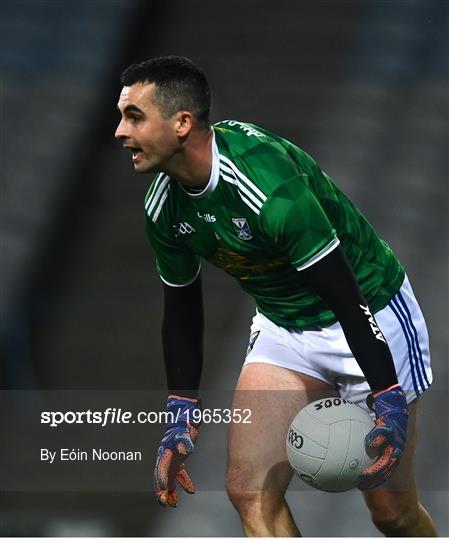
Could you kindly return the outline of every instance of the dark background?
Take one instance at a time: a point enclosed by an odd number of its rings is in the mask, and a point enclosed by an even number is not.
[[[135,175],[129,158],[112,138],[118,118],[119,74],[129,63],[164,54],[178,54],[190,57],[206,70],[213,92],[213,121],[229,118],[256,123],[285,137],[309,152],[360,208],[403,262],[429,326],[435,383],[424,399],[417,459],[418,477],[439,479],[422,483],[422,497],[443,535],[448,535],[448,466],[435,470],[447,458],[448,308],[447,58],[448,4],[446,0],[303,0],[299,1],[229,0],[225,3],[204,0],[2,1],[0,5],[0,372],[2,390],[35,390],[16,394],[16,406],[24,414],[39,411],[46,399],[43,390],[148,390],[149,403],[157,403],[165,384],[160,346],[161,288],[143,226],[143,200],[152,178]],[[211,430],[204,430],[199,448],[191,460],[199,494],[183,498],[177,510],[159,508],[150,490],[152,469],[148,467],[148,492],[72,492],[68,476],[66,492],[52,492],[44,480],[41,492],[7,491],[0,492],[0,535],[61,535],[240,536],[240,524],[224,492],[224,462],[210,459],[221,451]],[[231,390],[241,368],[254,306],[229,277],[206,265],[203,270],[207,321],[204,391]],[[358,492],[336,495],[300,491],[298,483],[288,496],[305,536],[376,536]],[[1,410],[2,426],[12,421],[15,408]],[[153,456],[158,440],[150,431],[147,454]],[[214,490],[204,490],[212,475],[218,479]]]

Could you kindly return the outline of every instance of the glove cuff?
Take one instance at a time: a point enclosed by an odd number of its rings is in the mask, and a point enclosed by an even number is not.
[[[195,404],[200,402],[200,399],[195,398],[191,398],[177,395],[170,394],[167,399],[168,401],[172,399],[188,401],[193,403]]]
[[[395,414],[402,413],[407,414],[407,401],[405,393],[400,385],[393,385],[395,386],[377,394],[373,401],[373,408],[378,418]]]
[[[401,385],[398,383],[395,384],[383,390],[373,393],[373,398],[375,399],[383,394],[395,389],[402,391]]]
[[[167,401],[167,411],[173,415],[172,420],[167,420],[167,427],[171,428],[183,426],[191,424],[197,428],[201,423],[201,400],[197,399],[183,397],[175,395],[169,395]],[[198,410],[200,413],[194,412]]]

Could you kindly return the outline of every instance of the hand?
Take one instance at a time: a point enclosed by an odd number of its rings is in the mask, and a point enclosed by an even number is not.
[[[195,487],[185,468],[184,460],[192,453],[197,439],[200,422],[196,422],[192,413],[196,410],[201,410],[199,400],[171,395],[167,399],[168,422],[165,428],[165,433],[157,452],[157,456],[154,474],[154,489],[159,503],[163,506],[168,505],[176,508],[177,501],[176,480],[187,493],[191,494],[195,493]],[[200,416],[196,412],[195,417]]]
[[[367,397],[367,404],[376,413],[376,425],[370,433],[365,438],[366,445],[375,448],[381,448],[381,453],[375,462],[363,470],[359,477],[358,488],[364,491],[378,486],[387,480],[392,474],[399,463],[405,446],[407,432],[408,416],[406,396],[400,385],[397,384],[387,389]]]

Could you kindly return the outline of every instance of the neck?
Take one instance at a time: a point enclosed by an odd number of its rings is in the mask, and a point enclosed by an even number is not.
[[[211,128],[209,130],[190,133],[188,138],[178,154],[174,158],[165,172],[171,177],[189,187],[204,187],[208,182],[211,174],[212,166],[212,146],[213,132]]]

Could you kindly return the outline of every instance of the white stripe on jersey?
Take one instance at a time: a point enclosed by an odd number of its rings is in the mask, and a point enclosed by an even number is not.
[[[228,165],[233,171],[235,175],[261,199],[262,203],[266,201],[267,197],[255,184],[242,173],[230,159],[223,155],[219,153],[219,158],[224,166]]]
[[[150,188],[150,192],[149,193],[148,198],[145,204],[145,209],[147,210],[150,204],[155,192],[159,185],[162,178],[165,176],[164,173],[159,173],[156,177]]]
[[[150,187],[148,194],[148,198],[145,204],[145,209],[147,209],[150,203],[151,198],[152,198],[155,191],[155,190],[159,184],[161,179],[164,175],[162,172],[157,174],[153,182]]]
[[[230,174],[235,177],[235,172],[234,174],[233,170],[223,163],[220,163],[220,169]]]
[[[146,206],[148,215],[149,217],[154,208],[158,203],[161,197],[162,193],[170,181],[169,177],[165,175],[161,179],[157,188],[154,192],[150,197]]]
[[[253,205],[246,197],[244,197],[242,193],[239,193],[240,196],[243,202],[245,202],[258,216],[260,213],[259,209],[254,206]]]
[[[222,178],[229,183],[233,184],[234,185],[238,186],[238,182],[235,178],[225,175],[220,168]]]
[[[267,197],[244,175],[237,168],[229,159],[222,155],[218,156],[223,160],[220,164],[220,172],[225,180],[238,186],[239,194],[243,201],[258,215],[263,204]],[[226,172],[232,176],[230,176],[223,174]],[[239,182],[239,178],[243,180]],[[230,165],[229,167],[226,163]]]
[[[163,205],[167,197],[168,197],[168,193],[170,188],[170,184],[169,184],[163,193],[161,198],[160,201],[159,205],[153,215],[152,220],[154,222],[156,222],[158,218]]]
[[[239,190],[241,190],[246,197],[250,199],[254,204],[256,206],[260,209],[262,207],[262,203],[257,199],[254,196],[246,187],[239,183]]]
[[[227,182],[237,186],[239,195],[242,200],[258,215],[259,215],[262,204],[259,200],[255,198],[255,196],[240,183],[237,178],[226,175],[223,171],[223,169],[220,165],[220,170],[222,178]],[[247,197],[244,196],[246,193]]]

